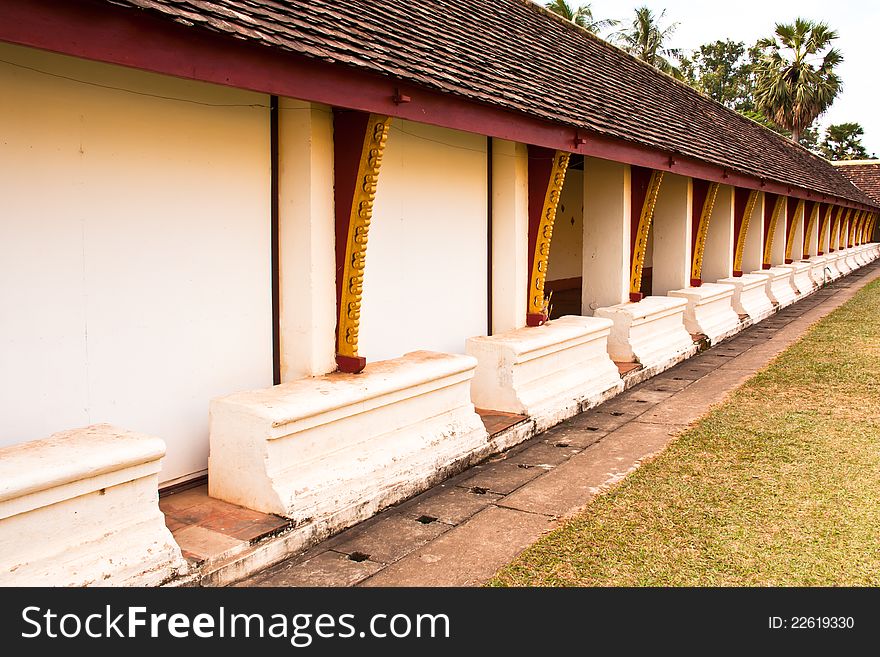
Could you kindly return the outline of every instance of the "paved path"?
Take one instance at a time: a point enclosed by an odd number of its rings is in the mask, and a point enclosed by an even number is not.
[[[862,286],[880,276],[880,261],[869,265],[707,351],[635,387],[600,406],[571,419],[492,460],[472,468],[418,496],[238,584],[242,586],[468,586],[484,584],[493,574],[565,517],[571,515],[665,447],[673,437],[803,335],[809,326],[851,298]]]

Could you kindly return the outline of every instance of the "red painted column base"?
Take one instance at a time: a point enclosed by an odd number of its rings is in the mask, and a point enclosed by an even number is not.
[[[526,318],[526,322],[527,326],[532,327],[536,327],[542,325],[548,321],[548,316],[542,313],[528,313]]]
[[[335,358],[339,372],[355,374],[359,373],[366,367],[366,358],[359,356],[345,356],[340,354],[336,354]]]
[[[631,293],[630,292],[629,297],[630,302],[637,302],[641,301],[644,297],[645,296],[641,293]]]
[[[732,273],[732,276],[735,277],[742,277],[743,275],[743,271],[738,270],[734,270]]]
[[[818,251],[817,253],[817,257],[820,256],[824,255],[824,252],[822,251]]]
[[[792,260],[794,259],[786,258],[784,262],[786,263],[784,264],[791,264],[795,261]]]
[[[766,263],[762,263],[762,270],[767,270],[771,268],[773,266],[770,264]]]
[[[690,286],[695,287],[701,287],[702,283],[702,279],[700,278],[691,278],[690,281]]]

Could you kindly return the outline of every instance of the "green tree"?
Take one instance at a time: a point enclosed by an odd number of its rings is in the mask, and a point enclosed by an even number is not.
[[[820,140],[820,136],[819,129],[814,124],[805,128],[802,132],[799,139],[799,144],[817,155],[821,155]]]
[[[694,53],[691,59],[681,58],[683,72],[687,81],[703,94],[733,109],[740,111],[752,110],[754,106],[751,89],[751,64],[746,57],[745,43],[728,40],[719,40],[700,46]]]
[[[619,21],[612,19],[596,19],[593,15],[590,3],[574,9],[564,0],[553,0],[545,5],[546,8],[592,33],[597,34],[602,30],[617,25]]]
[[[779,126],[791,132],[792,140],[798,142],[803,131],[807,127],[830,106],[842,87],[841,80],[833,69],[843,61],[841,53],[830,44],[838,35],[825,24],[797,18],[793,24],[776,24],[775,37],[759,40],[756,47],[760,53],[755,68],[755,86],[754,95],[756,108]]]
[[[846,160],[869,159],[868,153],[861,142],[861,138],[864,134],[864,130],[860,124],[856,122],[828,125],[825,136],[820,145],[821,155],[830,160]]]
[[[657,17],[646,5],[635,9],[635,16],[630,28],[621,30],[610,36],[622,49],[634,56],[679,79],[683,79],[683,73],[680,67],[673,63],[671,58],[678,59],[682,57],[681,50],[666,47],[665,44],[678,27],[678,23],[673,23],[664,28],[660,26],[659,21],[664,18],[666,13],[665,8]]]

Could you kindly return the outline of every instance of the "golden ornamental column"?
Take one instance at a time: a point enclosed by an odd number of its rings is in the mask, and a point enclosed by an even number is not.
[[[529,146],[529,248],[531,259],[531,267],[528,285],[528,301],[526,321],[528,326],[540,326],[549,319],[549,308],[544,292],[554,225],[558,206],[570,158],[570,153]]]
[[[698,287],[702,286],[702,271],[703,259],[710,221],[720,184],[714,182],[708,183],[694,178],[694,200],[697,201],[699,197],[703,197],[703,202],[701,207],[696,229],[692,237],[692,250],[693,248],[690,281],[691,286]],[[705,189],[697,189],[705,185]]]
[[[663,171],[645,169],[633,166],[631,170],[632,186],[631,224],[634,228],[631,240],[631,255],[630,302],[638,302],[644,297],[641,291],[643,267],[646,255],[647,245],[656,204],[663,177]]]
[[[358,355],[358,340],[368,237],[383,154],[387,140],[391,119],[387,116],[348,111],[336,111],[334,121],[335,188],[337,245],[337,290],[338,312],[336,361],[340,372],[359,373],[366,365],[366,359]]]

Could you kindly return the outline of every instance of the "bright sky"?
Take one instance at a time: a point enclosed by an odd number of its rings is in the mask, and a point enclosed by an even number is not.
[[[832,2],[815,0],[742,0],[727,3],[697,2],[686,0],[592,0],[591,4],[595,18],[614,18],[630,25],[636,6],[648,5],[657,15],[663,8],[667,10],[662,26],[678,21],[679,25],[669,46],[691,50],[702,44],[721,39],[743,40],[748,48],[760,37],[771,36],[777,22],[791,23],[798,16],[826,23],[840,35],[834,43],[844,56],[844,61],[838,70],[845,87],[831,107],[818,121],[824,127],[831,123],[859,122],[866,131],[862,141],[869,153],[880,154],[880,95],[877,70],[880,62],[877,46],[877,27],[880,23],[880,3],[875,0],[836,0]],[[579,6],[588,2],[574,0],[570,5]]]

